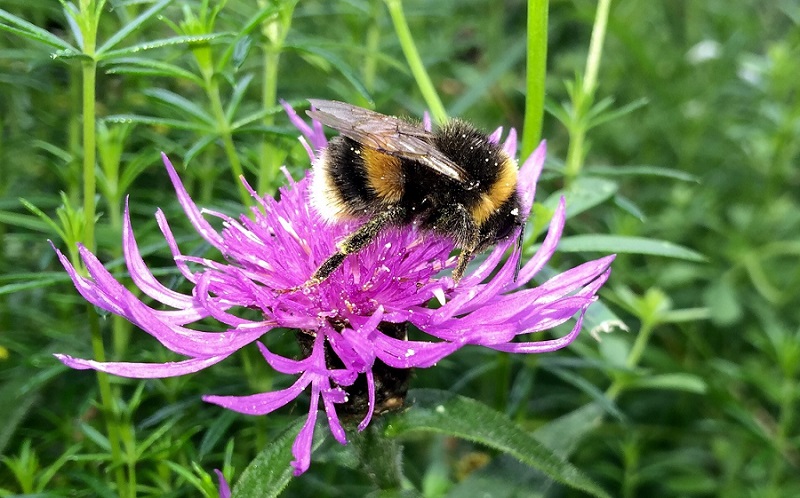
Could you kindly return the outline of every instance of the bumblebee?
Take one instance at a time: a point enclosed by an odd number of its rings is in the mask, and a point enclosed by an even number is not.
[[[418,124],[341,102],[311,99],[312,108],[306,113],[312,118],[338,131],[340,135],[332,139],[314,163],[310,202],[323,218],[332,222],[348,219],[368,219],[361,227],[337,244],[337,252],[324,261],[307,283],[313,285],[324,280],[341,265],[345,258],[367,246],[385,227],[414,224],[422,229],[451,238],[461,250],[452,278],[456,284],[463,275],[472,255],[511,236],[515,229],[520,228],[520,242],[524,221],[520,214],[520,202],[517,190],[517,163],[498,145],[489,141],[487,136],[466,122],[453,119],[432,132]]]

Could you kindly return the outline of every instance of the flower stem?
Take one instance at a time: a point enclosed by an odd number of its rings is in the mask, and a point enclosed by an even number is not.
[[[360,466],[380,490],[398,490],[402,488],[403,482],[401,467],[401,453],[402,447],[396,440],[385,437],[383,433],[386,419],[379,419],[374,421],[361,432],[353,436],[351,442],[355,447]]]
[[[610,8],[611,0],[599,0],[590,43],[585,70],[580,88],[574,88],[572,93],[574,114],[574,121],[570,129],[570,141],[565,164],[565,179],[568,185],[578,176],[583,165],[587,150],[585,150],[587,127],[586,116],[593,104],[596,88],[602,52]]]
[[[648,321],[643,321],[632,348],[629,352],[625,362],[626,368],[631,369],[635,368],[638,364],[647,346],[655,328],[655,324]],[[616,378],[606,391],[606,396],[612,400],[616,399],[625,387],[626,380],[622,378]]]
[[[527,45],[526,68],[526,102],[521,151],[520,157],[528,157],[537,146],[541,138],[544,109],[547,54],[547,31],[549,0],[528,0],[527,13]]]
[[[377,55],[379,50],[381,29],[379,17],[380,15],[380,0],[372,0],[370,3],[370,21],[368,24],[366,38],[365,42],[366,46],[366,54],[363,66],[363,79],[365,87],[369,93],[374,90],[377,68]]]
[[[121,440],[119,431],[117,426],[118,414],[110,381],[109,375],[103,372],[97,371],[96,374],[106,428],[118,491],[120,497],[134,496],[128,493],[128,489],[123,456],[121,448]],[[88,321],[91,333],[91,340],[94,359],[99,362],[106,361],[104,346],[98,316],[93,306],[89,304],[87,311]]]
[[[83,237],[83,244],[92,251],[96,248],[94,236],[96,212],[95,198],[96,192],[96,174],[95,170],[96,156],[96,106],[95,102],[96,92],[96,63],[93,58],[82,62],[83,139],[83,208],[85,219],[85,225]],[[92,43],[91,50],[87,55],[93,56],[94,43]],[[95,40],[91,37],[87,37],[87,51],[89,46],[88,38]]]
[[[600,0],[598,4],[596,16],[591,37],[589,49],[583,82],[583,90],[584,94],[593,96],[596,88],[602,52],[610,8],[611,0]]]
[[[267,41],[262,44],[264,71],[262,89],[262,109],[270,109],[277,104],[278,69],[285,40],[291,27],[292,15],[296,2],[291,1],[284,3],[281,10],[276,18],[269,17],[262,26],[262,31]],[[258,182],[257,187],[259,192],[266,192],[274,183],[280,164],[280,160],[274,147],[269,144],[267,140],[262,140],[261,147]],[[266,127],[273,126],[275,121],[273,114],[266,114],[261,122]]]
[[[248,206],[250,202],[250,196],[239,178],[243,175],[243,169],[234,144],[230,126],[221,101],[218,81],[212,74],[207,77],[204,71],[206,93],[211,103],[212,110],[217,121],[217,129],[221,136],[224,149],[230,165],[234,177],[234,181],[238,188],[243,206]]]
[[[105,4],[103,0],[96,1],[84,0],[80,2],[78,23],[83,37],[83,53],[86,57],[81,64],[82,77],[83,165],[83,212],[85,219],[83,238],[83,244],[91,250],[95,250],[96,196],[97,187],[96,182],[96,80],[97,64],[95,58],[97,32],[100,14]],[[119,493],[123,497],[129,496],[121,446],[120,434],[118,430],[113,390],[108,375],[102,372],[97,372],[97,380],[108,436],[114,473]],[[106,357],[98,316],[93,307],[89,306],[87,311],[95,361],[104,362]]]
[[[425,68],[415,44],[406,20],[402,5],[402,0],[384,0],[392,19],[395,31],[408,64],[431,114],[435,122],[442,123],[447,120],[447,113]]]

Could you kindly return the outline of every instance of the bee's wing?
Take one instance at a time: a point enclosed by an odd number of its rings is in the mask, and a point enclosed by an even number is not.
[[[466,183],[469,179],[468,173],[433,146],[431,140],[432,134],[423,128],[399,119],[345,103],[336,101],[309,99],[313,109],[306,112],[310,117],[338,131],[343,135],[369,147],[389,155],[416,161],[452,179]]]

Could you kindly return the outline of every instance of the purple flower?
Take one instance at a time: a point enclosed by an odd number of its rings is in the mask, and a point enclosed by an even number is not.
[[[364,385],[366,403],[359,429],[365,429],[379,404],[381,371],[429,367],[465,345],[479,345],[505,352],[534,353],[554,351],[568,345],[580,332],[583,315],[608,277],[613,255],[588,262],[555,276],[536,288],[527,285],[554,253],[565,222],[565,204],[562,198],[540,249],[514,277],[520,255],[513,236],[497,246],[455,286],[448,271],[455,263],[452,241],[408,227],[386,229],[367,248],[347,257],[343,265],[321,284],[285,292],[306,282],[322,261],[335,251],[335,243],[356,229],[358,221],[328,226],[308,204],[309,175],[297,182],[290,178],[277,199],[261,197],[242,179],[258,205],[236,219],[215,211],[197,209],[167,157],[162,157],[184,212],[200,235],[224,256],[221,262],[182,254],[161,210],[156,211],[157,222],[171,250],[178,269],[194,288],[186,295],[163,286],[145,265],[133,234],[126,200],[123,230],[123,252],[132,280],[145,295],[169,309],[150,307],[119,283],[86,247],[78,248],[90,277],[82,277],[59,250],[57,254],[82,296],[94,305],[124,317],[186,360],[159,364],[91,361],[59,354],[55,357],[74,369],[93,369],[132,378],[163,378],[198,371],[219,362],[278,326],[296,329],[304,358],[286,358],[257,343],[266,362],[276,371],[298,377],[291,386],[282,390],[244,396],[205,396],[203,400],[243,413],[264,416],[310,390],[310,413],[293,446],[295,476],[309,468],[313,431],[321,401],[334,438],[345,445],[346,435],[336,411],[349,403],[350,389],[358,379]],[[519,187],[523,215],[530,213],[537,179],[545,158],[544,143],[520,166]],[[307,124],[286,105],[291,120],[303,134],[302,140],[312,159],[327,142],[319,123]],[[516,342],[517,337],[549,329],[578,316],[572,331],[562,338],[533,342]],[[200,332],[187,325],[209,317],[223,324],[222,332]],[[410,323],[431,337],[429,341],[411,341],[396,331]],[[516,135],[513,129],[502,145],[511,156],[516,152]],[[260,319],[243,318],[234,312],[243,308],[260,310]],[[215,230],[205,216],[221,220],[222,230]],[[433,297],[441,303],[436,309],[427,306]],[[502,133],[500,128],[490,138],[497,143]],[[510,257],[502,258],[511,247]]]
[[[213,469],[219,480],[219,498],[230,498],[231,492],[229,485],[222,472],[217,469]]]

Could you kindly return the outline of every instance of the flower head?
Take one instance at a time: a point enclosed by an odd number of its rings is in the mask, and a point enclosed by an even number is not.
[[[295,475],[309,468],[313,431],[321,402],[333,437],[344,445],[347,437],[336,410],[364,415],[358,429],[365,429],[375,412],[402,404],[408,369],[429,367],[466,345],[478,345],[511,353],[537,353],[557,350],[569,344],[580,332],[583,315],[608,277],[613,255],[585,263],[532,288],[527,285],[555,252],[566,217],[563,198],[553,216],[547,236],[536,254],[516,273],[521,252],[512,236],[497,246],[455,286],[447,271],[455,265],[453,241],[408,227],[385,229],[369,246],[350,256],[323,283],[286,292],[306,282],[322,262],[335,251],[336,242],[354,231],[359,222],[328,225],[308,203],[309,175],[297,182],[290,177],[276,199],[260,196],[242,179],[258,205],[237,219],[195,205],[166,155],[163,159],[183,210],[201,237],[222,254],[223,262],[182,254],[161,209],[155,215],[179,271],[194,288],[186,295],[161,285],[144,263],[132,230],[126,201],[123,229],[123,253],[133,282],[148,297],[169,309],[150,307],[119,283],[85,246],[78,249],[89,275],[83,278],[59,250],[57,254],[82,296],[94,305],[124,317],[186,360],[159,364],[92,361],[56,354],[64,364],[77,369],[94,369],[125,377],[160,378],[192,373],[215,364],[255,341],[266,362],[276,371],[298,377],[290,387],[277,391],[241,396],[206,395],[203,400],[243,413],[262,416],[285,405],[307,390],[311,393],[308,417],[293,445]],[[530,213],[537,179],[545,158],[544,143],[520,167],[518,188],[524,217]],[[288,358],[268,349],[258,338],[278,327],[297,329],[303,358]],[[308,125],[286,105],[291,121],[298,127],[312,161],[327,142],[319,122]],[[565,337],[535,342],[514,342],[518,336],[546,330],[578,316],[575,326]],[[188,325],[210,317],[223,324],[222,332],[201,332]],[[411,341],[404,336],[409,323],[431,337],[427,341]],[[516,152],[516,136],[513,130],[502,145],[511,156]],[[259,310],[259,319],[245,318],[234,311],[244,308]],[[218,232],[206,218],[220,219],[222,227]],[[434,309],[427,305],[434,297],[441,304]],[[489,139],[498,142],[502,132],[498,130]],[[362,398],[356,407],[353,398]]]

